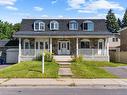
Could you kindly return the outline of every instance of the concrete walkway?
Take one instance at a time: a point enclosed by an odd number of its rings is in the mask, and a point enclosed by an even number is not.
[[[103,67],[105,70],[119,77],[120,78],[127,78],[127,66],[121,66],[119,67]]]
[[[60,77],[72,77],[73,74],[72,73],[70,66],[71,63],[69,62],[60,62],[58,63],[60,66],[58,74]]]
[[[112,86],[117,87],[115,86],[122,87],[127,87],[127,79],[8,79],[10,80],[6,79],[0,79],[0,84],[1,88],[3,86],[93,86],[91,87],[96,86],[104,86],[102,87],[108,86]]]

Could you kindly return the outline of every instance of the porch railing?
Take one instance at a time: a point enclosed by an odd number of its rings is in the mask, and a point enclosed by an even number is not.
[[[35,56],[39,56],[44,50],[43,48],[42,50],[36,49],[21,49],[21,56],[33,56],[31,57]],[[47,48],[46,51],[49,51]]]
[[[92,56],[104,56],[108,55],[107,52],[107,50],[105,49],[80,49],[79,50],[78,49],[79,55]]]

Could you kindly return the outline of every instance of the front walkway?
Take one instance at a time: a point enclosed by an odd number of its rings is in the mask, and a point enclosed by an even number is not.
[[[119,77],[120,78],[127,78],[127,66],[121,66],[119,67],[103,67],[105,70]]]

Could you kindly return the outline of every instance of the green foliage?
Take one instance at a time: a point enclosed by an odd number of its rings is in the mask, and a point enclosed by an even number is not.
[[[0,70],[0,78],[56,78],[58,77],[58,73],[59,65],[54,62],[45,62],[45,72],[46,73],[42,74],[42,62],[38,61],[30,61],[26,62],[22,62],[8,67]]]
[[[53,55],[53,54],[47,51],[45,51],[44,54],[44,58],[45,62],[54,62]],[[39,57],[37,57],[38,62],[39,61],[42,61],[42,54],[41,52]]]
[[[75,56],[72,58],[72,62],[74,62],[78,63],[83,62],[83,56],[81,55],[77,56],[79,57]]]
[[[111,9],[110,9],[106,17],[106,21],[107,27],[108,30],[113,33],[117,32],[120,28],[118,24],[117,20],[114,13],[113,13]]]
[[[122,23],[120,19],[118,18],[117,22],[120,28],[122,28]]]
[[[15,32],[20,28],[19,25],[21,24],[15,24],[14,26],[11,24],[7,22],[4,22],[0,20],[0,39],[11,39],[14,32]]]
[[[124,16],[122,21],[122,25],[123,29],[125,27],[127,27],[127,8],[124,14]]]
[[[17,23],[13,25],[13,30],[14,28],[15,32],[19,31],[21,26],[21,23]]]

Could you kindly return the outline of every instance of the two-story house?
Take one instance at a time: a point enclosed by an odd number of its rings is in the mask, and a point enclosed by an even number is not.
[[[110,61],[109,60],[109,39],[112,35],[112,33],[111,33],[107,30],[105,20],[103,19],[23,19],[21,24],[21,28],[20,31],[17,32],[12,36],[19,39],[19,55],[18,59],[19,63],[21,61],[31,60],[35,59],[39,55],[41,51],[46,50],[54,54],[54,56],[59,56],[63,57],[68,56],[77,56],[81,55],[87,60]]]

